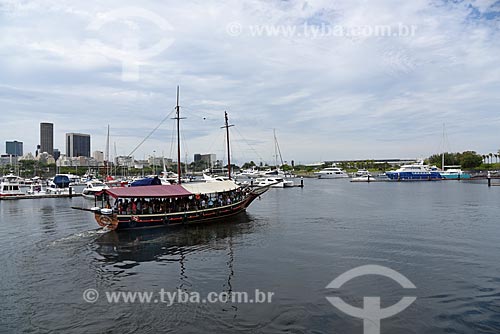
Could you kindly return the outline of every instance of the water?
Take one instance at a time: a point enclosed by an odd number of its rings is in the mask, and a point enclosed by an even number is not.
[[[408,309],[381,322],[381,333],[500,333],[500,231],[498,224],[500,213],[500,189],[480,184],[461,182],[384,183],[354,184],[341,180],[306,180],[306,188],[272,189],[250,207],[247,213],[227,223],[120,233],[99,231],[90,213],[70,209],[70,206],[93,205],[82,198],[0,201],[0,301],[0,332],[5,333],[135,333],[203,333],[207,332],[226,333],[363,333],[363,320],[344,315],[326,300],[326,296],[338,296],[356,307],[362,307],[364,296],[381,296],[383,307],[390,306],[406,295],[414,295],[418,298]],[[271,303],[253,304],[231,303],[176,303],[170,306],[163,303],[107,303],[105,291],[161,291],[172,291],[198,292],[203,296],[210,292],[245,291],[252,295],[255,289],[275,293]],[[390,279],[372,275],[353,279],[339,290],[325,289],[333,279],[347,270],[366,264],[375,264],[395,269],[416,284],[417,290],[405,290]],[[88,288],[96,289],[101,295],[96,303],[86,303],[81,295]]]

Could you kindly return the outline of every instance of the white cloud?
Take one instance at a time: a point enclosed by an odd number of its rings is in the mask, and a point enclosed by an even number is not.
[[[189,154],[211,150],[223,154],[224,146],[212,144],[220,139],[224,110],[228,110],[232,121],[246,138],[256,140],[253,148],[245,147],[243,138],[237,144],[242,154],[237,159],[257,159],[255,151],[268,160],[272,155],[272,128],[277,128],[280,141],[289,160],[306,162],[327,159],[425,156],[437,150],[442,123],[446,123],[455,150],[474,149],[482,152],[497,151],[497,139],[500,74],[497,64],[500,52],[498,16],[494,16],[494,1],[463,1],[459,3],[444,1],[335,1],[248,1],[237,3],[228,1],[146,2],[141,7],[163,18],[173,27],[172,31],[163,30],[144,19],[131,17],[104,25],[100,31],[88,30],[89,24],[109,11],[135,4],[119,2],[102,4],[98,2],[22,1],[9,0],[0,4],[0,78],[0,104],[3,127],[0,140],[23,140],[27,151],[32,150],[38,142],[38,122],[54,121],[56,131],[56,144],[63,150],[64,131],[90,132],[93,136],[93,149],[103,149],[106,124],[111,124],[119,153],[126,154],[175,106],[175,85],[181,85],[181,105],[188,118],[183,124]],[[323,25],[348,27],[404,24],[417,27],[415,36],[401,37],[276,36],[252,36],[251,25],[293,26],[299,33],[304,23],[319,27]],[[139,60],[139,81],[125,82],[121,80],[122,63],[120,57],[132,62],[135,56],[122,51],[122,39],[133,38],[145,49],[165,37],[174,39],[173,44],[149,58]],[[171,122],[167,121],[137,155],[147,155],[154,150],[169,152]],[[243,31],[239,36],[230,36],[226,29],[230,22],[240,23]],[[19,118],[26,119],[22,126],[31,130],[20,135]],[[115,49],[116,53],[104,50],[93,40]]]

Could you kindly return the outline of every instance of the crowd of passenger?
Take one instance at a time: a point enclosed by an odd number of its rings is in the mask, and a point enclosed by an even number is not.
[[[200,210],[225,206],[240,202],[246,195],[246,191],[238,190],[234,191],[210,194],[200,194],[181,197],[169,198],[142,198],[118,199],[114,204],[113,210],[119,214],[154,214],[171,213]]]

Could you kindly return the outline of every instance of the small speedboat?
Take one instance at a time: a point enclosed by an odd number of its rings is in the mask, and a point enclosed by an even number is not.
[[[31,184],[29,188],[26,192],[27,195],[36,196],[43,196],[47,194],[46,192],[43,188],[41,184]]]
[[[86,186],[82,191],[82,196],[85,198],[91,199],[95,199],[96,195],[97,195],[106,189],[109,189],[109,186],[108,186],[102,182],[94,180],[93,181],[87,182]]]
[[[364,169],[358,169],[355,174],[354,176],[357,177],[365,176],[370,174],[370,172],[368,170]]]
[[[256,181],[258,186],[261,187],[270,185],[271,187],[276,188],[281,188],[292,187],[294,186],[294,182],[282,178],[274,177],[269,177],[265,178],[257,178]]]
[[[70,185],[71,182],[69,177],[67,175],[63,174],[57,174],[53,179],[48,182],[48,185],[46,189],[46,193],[52,195],[69,195],[73,193],[73,189]]]
[[[205,182],[212,182],[225,181],[229,180],[229,178],[225,176],[219,176],[215,175],[211,176],[204,173],[203,174],[203,178]]]
[[[351,180],[351,182],[372,182],[377,180],[372,176],[370,174],[366,174],[366,175],[359,176],[357,177],[353,177]]]

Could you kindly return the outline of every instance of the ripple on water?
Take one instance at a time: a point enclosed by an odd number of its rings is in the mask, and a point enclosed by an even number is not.
[[[336,294],[357,305],[361,305],[362,296],[380,295],[383,303],[392,304],[406,292],[389,279],[368,277],[355,279],[338,291],[324,288],[338,275],[359,265],[376,264],[388,266],[407,276],[416,286],[417,301],[401,314],[382,322],[382,333],[500,333],[500,327],[500,263],[497,258],[500,251],[500,230],[498,224],[500,193],[486,187],[457,182],[409,184],[379,183],[358,185],[332,180],[307,180],[304,189],[276,189],[252,204],[247,215],[224,224],[128,232],[106,232],[98,229],[89,213],[68,209],[72,206],[84,206],[80,199],[0,202],[0,258],[2,265],[2,323],[8,332],[42,332],[101,333],[108,332],[235,333],[362,333],[362,321],[342,314],[326,301],[326,296]],[[168,291],[200,292],[245,291],[250,293],[257,289],[276,293],[272,303],[258,304],[219,303],[213,304],[177,303],[173,305],[125,303],[111,304],[102,299],[106,291],[157,291],[162,288]],[[84,303],[81,293],[88,288],[97,289],[102,297],[94,304]]]

